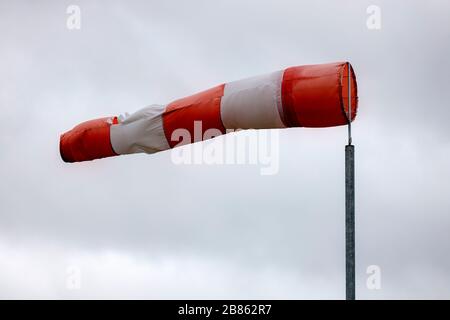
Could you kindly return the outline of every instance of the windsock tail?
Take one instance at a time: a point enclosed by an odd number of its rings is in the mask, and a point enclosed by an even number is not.
[[[73,162],[86,161],[118,155],[113,150],[110,139],[110,127],[113,123],[117,123],[117,117],[106,117],[103,118],[87,121],[78,125],[71,130],[61,135],[60,140],[60,150],[61,158],[66,162]]]

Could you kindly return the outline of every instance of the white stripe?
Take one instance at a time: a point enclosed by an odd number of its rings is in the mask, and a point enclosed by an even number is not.
[[[163,129],[162,114],[165,110],[166,106],[162,105],[152,105],[134,113],[118,124],[110,126],[110,135],[112,147],[117,154],[124,154],[144,152],[147,153],[154,153],[160,151],[165,150],[170,148],[167,142]]]
[[[224,126],[228,129],[245,129],[252,128],[256,129],[275,128],[285,128],[278,111],[281,110],[281,83],[284,70],[273,72],[273,73],[232,82],[225,84],[224,95],[221,99],[221,116]]]

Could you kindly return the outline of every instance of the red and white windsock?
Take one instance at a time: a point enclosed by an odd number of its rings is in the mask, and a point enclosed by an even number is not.
[[[144,152],[153,153],[176,147],[180,145],[207,139],[226,133],[228,129],[262,129],[296,127],[326,127],[344,125],[355,118],[357,110],[357,88],[355,74],[350,64],[346,62],[292,67],[272,73],[219,85],[210,89],[172,102],[166,105],[151,105],[125,118],[112,116],[89,121],[80,124],[60,137],[60,151],[62,159],[67,162],[78,162],[125,154]],[[348,118],[348,85],[349,81],[351,89],[351,119]]]

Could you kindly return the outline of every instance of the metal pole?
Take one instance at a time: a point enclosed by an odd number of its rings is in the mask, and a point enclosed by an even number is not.
[[[347,145],[345,148],[345,190],[346,201],[345,224],[346,231],[345,232],[346,254],[346,300],[355,300],[355,196],[354,173],[354,145]]]
[[[355,195],[354,172],[354,146],[352,145],[351,130],[351,108],[352,104],[351,97],[351,78],[350,63],[347,64],[348,70],[348,145],[345,146],[345,202],[346,206],[345,215],[345,234],[346,256],[346,300],[355,300]]]

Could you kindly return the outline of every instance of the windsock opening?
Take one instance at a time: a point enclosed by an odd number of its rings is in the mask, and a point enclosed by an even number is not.
[[[345,116],[346,116],[348,122],[349,119],[347,115],[351,114],[351,122],[355,119],[357,112],[358,105],[357,86],[356,77],[353,68],[350,63],[345,63],[342,68],[340,73],[341,97],[341,106]],[[349,113],[349,101],[348,97],[349,91],[348,89],[349,83],[348,79],[349,77],[348,67],[350,66],[350,83],[351,105],[350,103],[351,109],[351,113]]]

